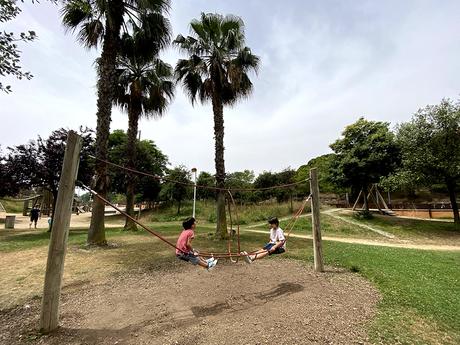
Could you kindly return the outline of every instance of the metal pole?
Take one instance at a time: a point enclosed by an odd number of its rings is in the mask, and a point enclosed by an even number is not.
[[[192,216],[195,218],[196,200],[196,182],[197,178],[196,173],[197,175],[197,169],[193,167],[191,171],[194,173],[194,187],[193,204],[193,212]]]

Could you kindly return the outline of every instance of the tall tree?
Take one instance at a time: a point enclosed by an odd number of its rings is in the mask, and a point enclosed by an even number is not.
[[[171,66],[156,57],[160,49],[155,49],[154,44],[146,44],[144,32],[137,28],[132,35],[124,34],[122,40],[122,47],[120,55],[117,61],[117,72],[118,82],[115,97],[115,103],[128,114],[128,137],[126,154],[127,158],[127,167],[134,168],[137,154],[136,145],[138,129],[138,123],[141,116],[146,118],[153,117],[158,118],[162,116],[174,95],[173,70]],[[129,215],[134,216],[134,197],[136,177],[133,173],[127,173],[126,211]],[[135,222],[126,217],[124,230],[133,231],[138,230]],[[169,31],[165,31],[164,35],[169,37]]]
[[[345,187],[351,187],[355,192],[363,188],[365,210],[369,211],[367,196],[367,191],[370,184],[379,182],[381,176],[386,176],[395,171],[400,162],[400,151],[398,146],[395,141],[394,135],[389,129],[389,124],[385,122],[368,121],[361,117],[358,121],[351,125],[347,126],[342,134],[343,138],[339,139],[332,144],[330,146],[335,153],[331,168],[332,179],[340,186]]]
[[[434,183],[444,183],[448,191],[456,224],[460,224],[460,219],[456,193],[457,184],[460,177],[460,102],[455,103],[448,99],[444,99],[437,105],[430,105],[418,111],[409,122],[401,124],[397,129],[397,140],[402,150],[402,168],[398,173],[399,179],[411,183],[428,186]]]
[[[94,190],[103,197],[107,197],[107,165],[102,161],[107,159],[107,149],[111,117],[111,109],[114,96],[114,86],[117,82],[116,67],[116,60],[120,47],[120,34],[122,30],[129,31],[134,24],[140,26],[148,36],[147,41],[156,42],[156,46],[164,46],[168,43],[164,35],[165,30],[169,30],[169,22],[162,14],[169,9],[170,0],[104,0],[100,1],[86,0],[70,0],[65,2],[62,12],[62,20],[65,27],[72,31],[79,30],[78,39],[84,46],[90,48],[102,45],[101,55],[98,61],[97,104],[96,153],[97,161],[95,167],[95,177]],[[106,245],[104,219],[105,204],[99,199],[94,197],[91,222],[87,240],[88,244],[99,245]]]
[[[175,72],[177,80],[181,82],[193,105],[197,98],[203,103],[211,101],[213,110],[214,120],[215,153],[216,183],[217,187],[225,188],[224,133],[224,124],[223,109],[224,105],[234,105],[238,100],[249,96],[254,87],[247,74],[251,70],[257,71],[259,64],[259,57],[253,55],[251,51],[245,44],[244,23],[240,18],[232,15],[223,16],[218,14],[202,13],[199,20],[195,19],[191,23],[191,36],[178,35],[174,43],[180,50],[188,55],[188,59],[180,59],[176,65]],[[217,222],[216,233],[221,239],[228,236],[227,231],[225,207],[225,192],[217,192]]]

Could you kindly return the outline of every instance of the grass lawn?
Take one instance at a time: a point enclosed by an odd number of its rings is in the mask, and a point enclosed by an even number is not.
[[[4,207],[6,211],[6,213],[22,213],[23,209],[23,206],[24,202],[11,201],[3,200],[5,199],[0,199],[0,201]]]
[[[376,344],[460,344],[460,252],[441,252],[379,247],[331,242],[324,242],[324,255],[327,265],[343,267],[356,272],[371,281],[382,294],[377,316],[369,326],[372,341]],[[120,245],[112,250],[83,250],[87,234],[81,230],[71,230],[69,237],[69,254],[66,260],[65,280],[70,284],[80,281],[94,281],[104,276],[117,274],[145,267],[155,269],[156,265],[169,265],[176,260],[170,248],[143,231],[135,233],[125,233],[117,229],[111,229],[107,231],[107,239]],[[4,288],[0,294],[0,301],[16,300],[18,304],[40,293],[42,287],[43,259],[45,255],[49,234],[41,232],[1,231],[0,236],[0,259],[10,260],[0,270],[0,282]],[[212,224],[199,223],[194,247],[207,251],[226,251],[226,243],[214,239]],[[311,240],[291,238],[288,244],[288,252],[283,256],[311,263],[313,255]],[[241,237],[242,249],[249,250],[258,248],[265,242],[267,235],[256,233],[242,232]],[[174,242],[180,229],[180,222],[151,224],[153,228]],[[326,232],[347,234],[356,230],[345,223],[335,220],[329,223],[326,215],[323,225]],[[393,225],[385,223],[386,219],[392,222],[394,218],[378,219],[379,224],[386,232]],[[429,221],[410,226],[432,226]],[[39,254],[42,258],[36,262],[32,258]],[[426,233],[427,229],[417,229],[421,233]]]
[[[432,221],[415,219],[401,218],[374,214],[374,218],[366,220],[367,219],[358,220],[353,217],[351,211],[336,213],[340,216],[350,220],[382,230],[392,234],[401,239],[416,240],[422,240],[426,242],[436,241],[447,244],[452,244],[456,241],[460,241],[460,228],[452,222]]]

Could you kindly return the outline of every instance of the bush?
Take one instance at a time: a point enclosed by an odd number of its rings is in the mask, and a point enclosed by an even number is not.
[[[373,216],[371,212],[367,210],[362,210],[355,212],[353,215],[354,218],[358,220],[368,219],[372,219],[373,217]]]

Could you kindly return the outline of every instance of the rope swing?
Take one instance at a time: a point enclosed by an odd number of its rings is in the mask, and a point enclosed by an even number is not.
[[[210,186],[198,185],[181,181],[174,180],[151,174],[122,166],[105,160],[99,159],[93,156],[88,156],[122,170],[132,173],[149,177],[154,179],[178,184],[193,187],[218,191],[223,191],[227,193],[227,204],[230,223],[230,230],[227,230],[228,235],[227,252],[220,253],[210,252],[199,252],[200,255],[205,257],[228,258],[233,262],[238,262],[239,257],[253,254],[255,250],[246,254],[241,254],[240,230],[238,209],[233,196],[232,191],[255,191],[279,189],[287,188],[304,183],[311,179],[306,179],[298,182],[267,187],[259,188],[222,188]],[[131,220],[148,232],[176,250],[184,251],[176,247],[176,245],[168,240],[160,234],[143,224],[138,220],[131,216],[109,201],[101,196],[89,187],[78,181],[79,186],[91,193],[95,197],[99,199],[107,205],[113,208],[125,217]],[[286,227],[286,242],[298,219],[303,212],[308,202],[311,198],[311,193],[303,202],[300,207],[293,216]],[[235,212],[237,248],[237,252],[232,252],[233,223],[232,208]]]

